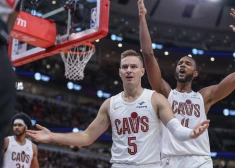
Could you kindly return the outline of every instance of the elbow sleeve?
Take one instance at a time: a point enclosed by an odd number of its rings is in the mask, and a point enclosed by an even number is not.
[[[172,118],[169,122],[168,120],[167,127],[168,129],[174,137],[176,139],[180,141],[186,141],[191,139],[190,137],[190,135],[191,131],[193,130],[182,126],[179,121],[175,118],[173,120]]]

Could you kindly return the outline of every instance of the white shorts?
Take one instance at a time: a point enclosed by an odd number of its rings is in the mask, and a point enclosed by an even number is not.
[[[140,165],[126,164],[120,164],[114,163],[111,168],[161,168],[160,163],[161,165],[160,161],[159,163],[153,164]]]
[[[192,155],[194,156],[176,156],[166,157],[162,159],[161,164],[161,168],[213,168],[213,164],[212,160],[210,156],[198,156]]]

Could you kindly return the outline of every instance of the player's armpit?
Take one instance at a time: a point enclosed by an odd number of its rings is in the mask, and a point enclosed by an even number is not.
[[[235,73],[232,73],[223,79],[219,84],[211,86],[204,88],[203,89],[199,91],[201,93],[204,100],[205,106],[208,106],[205,108],[208,108],[220,100],[224,98],[230,94],[231,92],[235,90]]]

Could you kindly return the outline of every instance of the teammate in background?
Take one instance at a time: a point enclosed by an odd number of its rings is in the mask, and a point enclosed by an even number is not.
[[[161,72],[157,60],[155,59],[150,36],[145,16],[146,16],[147,11],[144,5],[144,0],[138,0],[140,27],[140,42],[142,51],[145,61],[145,65],[150,83],[153,89],[162,94],[167,98],[171,105],[174,115],[183,126],[190,128],[194,128],[199,123],[207,119],[207,114],[210,107],[215,103],[229,95],[235,88],[235,72],[229,75],[217,85],[215,85],[204,88],[198,92],[194,92],[191,88],[191,85],[194,78],[198,76],[197,66],[195,60],[187,56],[180,59],[177,65],[175,75],[177,82],[177,88],[172,90],[168,83],[162,79]],[[210,147],[207,129],[199,138],[183,142],[176,140],[169,131],[163,128],[162,151],[162,161],[163,167],[172,168],[195,168],[199,167],[204,168],[212,168],[213,164],[210,155]],[[232,14],[235,14],[234,9]]]
[[[1,0],[0,3],[0,82],[1,80],[0,89],[0,96],[1,94],[0,103],[0,150],[2,151],[4,143],[4,139],[7,135],[10,125],[10,120],[13,115],[16,97],[15,83],[16,79],[15,78],[15,74],[12,68],[12,65],[9,59],[8,54],[8,47],[9,35],[17,17],[20,6],[19,7],[20,3],[19,0]],[[0,151],[0,167],[2,167],[2,154]]]
[[[37,160],[38,152],[36,145],[34,144],[29,140],[25,138],[26,134],[26,130],[31,128],[32,125],[31,120],[27,114],[23,113],[17,113],[17,114],[13,116],[12,121],[14,136],[10,136],[6,138],[5,139],[4,147],[3,152],[4,155],[3,160],[3,168],[39,168],[38,159]]]
[[[55,142],[68,145],[79,146],[87,146],[93,143],[100,135],[106,131],[110,124],[112,128],[112,135],[113,143],[111,151],[112,155],[111,161],[113,168],[129,168],[127,167],[136,168],[142,167],[151,168],[159,167],[160,163],[160,158],[162,123],[166,126],[175,138],[181,141],[193,139],[202,134],[209,127],[209,121],[207,120],[203,122],[194,129],[190,129],[183,127],[180,123],[174,116],[168,101],[161,95],[154,91],[142,88],[141,83],[141,79],[145,72],[142,58],[139,54],[132,50],[126,50],[121,56],[119,74],[123,82],[124,91],[106,100],[101,106],[97,116],[95,119],[84,132],[64,134],[58,133],[53,133],[44,127],[36,125],[40,130],[36,131],[31,130],[27,130],[27,134],[39,141],[46,142]]]

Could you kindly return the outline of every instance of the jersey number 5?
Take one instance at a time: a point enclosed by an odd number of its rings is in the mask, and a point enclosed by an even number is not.
[[[133,148],[128,148],[128,153],[131,155],[135,155],[137,152],[137,145],[131,141],[136,140],[136,137],[128,137],[128,145]]]

